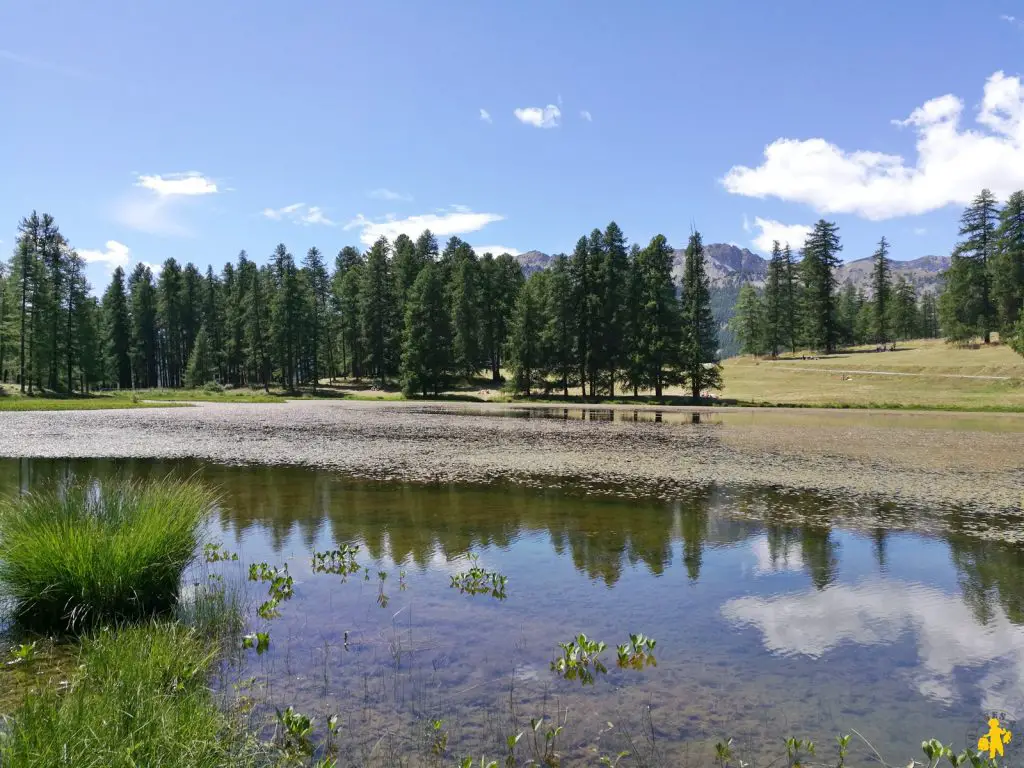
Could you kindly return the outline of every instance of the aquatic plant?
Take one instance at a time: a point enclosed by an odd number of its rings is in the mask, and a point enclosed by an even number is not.
[[[339,549],[317,552],[312,555],[312,569],[314,573],[328,573],[341,575],[345,577],[358,572],[361,568],[356,561],[356,557],[360,549],[359,545],[343,544]]]
[[[470,595],[487,594],[501,601],[507,597],[506,589],[507,577],[497,572],[488,571],[479,566],[478,555],[472,554],[468,557],[472,565],[469,569],[451,576],[451,588],[457,588],[461,593]]]
[[[14,665],[26,663],[31,661],[35,658],[37,651],[37,645],[36,641],[31,641],[33,642],[20,644],[11,651],[6,665]]]
[[[282,567],[272,566],[265,562],[251,564],[249,570],[249,577],[250,581],[269,582],[268,593],[268,599],[257,608],[257,615],[266,620],[277,618],[281,615],[277,608],[281,601],[287,600],[294,596],[294,579],[288,572],[287,562]]]
[[[206,563],[214,563],[224,561],[236,561],[239,559],[237,553],[231,553],[224,549],[221,544],[211,542],[204,545],[204,558]]]
[[[285,752],[296,752],[302,754],[310,754],[313,750],[313,745],[311,739],[314,721],[310,717],[295,710],[292,706],[288,706],[283,712],[279,709],[276,710],[277,721],[279,726],[278,743]]]
[[[607,648],[604,642],[594,641],[581,632],[577,637],[567,643],[559,643],[562,655],[551,662],[551,669],[566,680],[572,680],[579,679],[582,685],[593,684],[596,672],[602,674],[607,673],[607,668],[598,656]]]
[[[201,524],[213,507],[214,497],[198,483],[168,479],[154,482],[76,483],[53,490],[0,501],[0,593],[11,601],[13,617],[24,626],[47,631],[76,632],[105,623],[135,621],[170,609],[178,600],[181,575],[195,557]]]
[[[258,632],[245,635],[242,639],[242,649],[249,649],[255,648],[257,655],[261,655],[269,649],[269,633],[263,632]]]
[[[620,668],[628,668],[640,670],[647,666],[656,666],[656,660],[653,654],[653,650],[656,644],[654,639],[639,633],[630,635],[630,641],[617,647],[617,663]]]

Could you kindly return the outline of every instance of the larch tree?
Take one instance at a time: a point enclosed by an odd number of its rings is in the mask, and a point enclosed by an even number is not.
[[[161,338],[161,345],[163,361],[163,383],[170,387],[178,387],[182,385],[185,362],[182,323],[182,272],[177,260],[170,258],[163,263],[157,285],[158,305],[158,321]]]
[[[997,248],[992,267],[993,293],[1000,333],[1010,335],[1021,316],[1024,305],[1024,190],[1012,193],[1000,213],[997,234]]]
[[[682,337],[680,363],[682,373],[690,389],[693,402],[699,403],[703,391],[720,389],[722,384],[721,369],[718,358],[718,336],[710,305],[710,283],[706,268],[706,260],[700,232],[694,232],[689,239],[685,258],[681,300]]]
[[[544,326],[542,330],[542,347],[545,374],[554,376],[566,399],[580,367],[577,360],[578,319],[574,298],[572,269],[568,258],[563,254],[559,254],[552,260],[543,298]]]
[[[128,295],[131,323],[131,357],[135,382],[138,387],[151,388],[158,386],[158,359],[157,292],[150,267],[142,262],[135,266],[128,280]]]
[[[996,324],[996,313],[992,288],[992,262],[998,246],[997,230],[999,219],[998,205],[992,192],[984,188],[961,215],[959,235],[963,238],[954,248],[949,269],[945,272],[945,287],[940,305],[944,327],[961,341],[976,335],[982,336],[985,343],[990,343],[992,331]]]
[[[579,371],[578,380],[581,390],[581,395],[586,396],[586,389],[588,374],[592,367],[591,358],[593,353],[594,319],[593,270],[591,266],[591,257],[587,237],[581,237],[578,241],[569,262],[569,268],[572,284],[572,297],[576,319],[576,362]],[[593,393],[593,381],[590,389]]]
[[[760,355],[765,351],[766,327],[766,315],[764,303],[752,284],[746,282],[741,286],[733,317],[729,322],[729,326],[740,343],[740,349],[743,354]]]
[[[797,344],[800,339],[800,290],[798,272],[798,265],[795,260],[788,241],[783,249],[783,275],[780,314],[783,326],[783,337],[792,354],[796,352]]]
[[[275,355],[281,366],[282,382],[286,389],[294,390],[298,383],[298,350],[300,343],[300,327],[302,319],[302,294],[298,270],[292,255],[282,243],[276,247],[271,261],[274,287],[271,312],[272,337],[275,343]]]
[[[448,288],[453,335],[452,342],[455,369],[458,375],[468,380],[472,379],[479,370],[481,361],[480,326],[481,309],[480,296],[480,270],[476,255],[468,244],[461,243],[454,250],[449,269],[450,280]]]
[[[543,360],[544,300],[548,275],[544,272],[536,272],[527,279],[517,299],[511,321],[511,328],[507,344],[506,357],[512,373],[513,385],[517,391],[529,397],[534,387],[540,379],[543,371]]]
[[[311,296],[310,313],[312,383],[314,395],[318,385],[321,372],[320,363],[321,357],[326,358],[328,370],[333,377],[333,360],[330,317],[330,280],[325,263],[319,249],[312,247],[307,252],[304,263]]]
[[[771,256],[769,260],[763,299],[764,315],[763,319],[764,325],[763,339],[768,353],[773,357],[777,357],[783,344],[788,342],[786,335],[786,275],[787,265],[779,241],[773,241]]]
[[[204,324],[197,334],[187,366],[186,378],[187,386],[195,388],[201,387],[212,381],[216,365],[211,347],[208,333]]]
[[[247,256],[244,251],[239,254],[238,280],[244,287],[243,323],[245,331],[245,363],[250,382],[260,381],[265,391],[269,392],[271,363],[269,354],[270,342],[270,321],[267,297],[267,277]]]

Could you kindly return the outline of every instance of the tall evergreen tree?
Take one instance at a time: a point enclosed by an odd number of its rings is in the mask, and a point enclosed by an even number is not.
[[[558,382],[564,397],[568,397],[569,387],[574,385],[575,377],[580,368],[577,358],[576,344],[579,337],[577,330],[579,319],[576,313],[572,269],[568,258],[563,254],[558,254],[552,261],[543,299],[544,326],[542,330],[542,348],[545,374],[554,376]]]
[[[40,253],[43,225],[37,213],[33,211],[31,215],[19,221],[18,234],[12,279],[17,287],[17,300],[20,305],[19,326],[19,382],[21,392],[31,394],[33,390],[33,362],[36,356],[33,328],[33,316],[36,310],[35,306],[39,293],[41,280]]]
[[[278,244],[272,257],[272,270],[274,285],[271,314],[272,336],[274,340],[276,356],[281,365],[282,381],[287,389],[294,390],[298,383],[298,353],[300,342],[300,328],[302,317],[302,294],[298,271],[292,255],[283,244]]]
[[[449,299],[451,307],[453,355],[455,369],[459,375],[470,380],[479,370],[482,358],[480,346],[480,319],[481,313],[479,264],[473,250],[466,244],[461,244],[452,251],[453,255],[450,265]]]
[[[207,341],[213,369],[209,381],[224,380],[225,344],[224,332],[225,316],[225,310],[222,284],[219,277],[214,273],[212,266],[208,266],[203,283],[201,297],[201,329],[205,327],[207,334]]]
[[[800,312],[798,266],[793,256],[791,248],[788,242],[783,249],[783,267],[782,294],[780,310],[784,341],[790,349],[791,353],[795,354],[800,334]]]
[[[265,391],[269,391],[271,362],[269,353],[270,339],[270,314],[267,298],[267,276],[249,259],[243,250],[239,256],[238,279],[244,286],[244,320],[247,370],[251,372],[250,382],[261,381]]]
[[[403,233],[396,237],[393,246],[393,259],[395,276],[397,283],[397,298],[401,312],[404,317],[404,307],[413,284],[420,270],[426,262],[425,256],[420,254],[411,238]]]
[[[67,284],[67,242],[61,234],[52,216],[44,214],[41,221],[42,229],[39,247],[41,278],[38,285],[39,289],[34,307],[38,313],[39,330],[44,341],[39,351],[46,359],[46,385],[52,392],[60,388],[59,377],[63,331],[61,320],[61,308],[64,303]]]
[[[66,270],[63,332],[66,355],[65,359],[66,385],[69,392],[74,390],[76,382],[76,368],[81,369],[86,351],[83,339],[86,319],[83,308],[88,300],[90,287],[85,275],[85,260],[73,249],[66,254],[65,266]]]
[[[204,290],[203,277],[199,270],[193,263],[188,262],[182,272],[181,295],[180,299],[181,317],[182,345],[181,360],[187,364],[196,337],[203,322],[203,298]]]
[[[402,376],[403,390],[406,394],[439,395],[447,384],[452,368],[450,319],[444,296],[444,288],[439,265],[428,261],[419,271],[408,293],[405,312],[402,354]]]
[[[896,284],[891,305],[891,314],[890,323],[895,337],[905,340],[918,336],[918,317],[916,292],[912,284],[903,277]]]
[[[546,272],[536,272],[528,278],[518,296],[512,317],[506,355],[512,374],[514,388],[529,397],[534,387],[540,381],[543,368],[543,352],[542,341],[545,324],[544,311],[544,302],[546,291],[545,283],[548,276]]]
[[[682,321],[681,370],[690,389],[693,402],[699,402],[703,391],[722,388],[721,367],[719,363],[717,331],[710,307],[710,284],[706,269],[706,261],[700,232],[694,232],[690,237],[686,252],[682,289]]]
[[[763,339],[767,352],[773,357],[777,357],[783,344],[787,343],[786,300],[786,277],[787,264],[778,240],[773,242],[769,263],[763,299],[764,319]]]
[[[613,220],[607,226],[601,238],[599,269],[596,273],[599,333],[597,340],[598,361],[594,372],[602,379],[608,395],[614,396],[615,382],[623,363],[626,350],[624,334],[627,314],[626,296],[628,268],[628,259],[625,235]]]
[[[118,388],[125,389],[132,387],[130,348],[131,337],[124,271],[119,265],[114,271],[111,282],[104,295],[102,305],[105,318],[107,367],[112,381]]]
[[[524,281],[522,270],[515,258],[505,252],[496,258],[485,252],[479,263],[480,291],[480,335],[481,351],[491,370],[492,382],[496,384],[501,380],[501,368],[505,343],[507,339],[511,314]]]
[[[187,386],[197,388],[213,381],[214,372],[216,368],[216,364],[205,324],[197,334],[187,366],[186,380]]]
[[[367,256],[360,288],[360,323],[365,345],[368,372],[376,379],[380,386],[385,386],[388,378],[395,373],[400,340],[397,324],[395,295],[395,282],[389,257],[389,243],[383,236],[374,243]]]
[[[938,338],[941,334],[939,318],[938,303],[934,293],[930,292],[925,292],[921,299],[921,307],[922,335],[926,338]]]
[[[663,235],[656,235],[637,256],[640,312],[636,336],[633,340],[644,370],[642,386],[654,388],[656,398],[662,398],[664,386],[679,382],[679,358],[682,329],[680,311],[672,276],[674,252]]]
[[[187,361],[184,352],[184,339],[182,321],[184,311],[182,305],[183,285],[181,268],[173,257],[163,263],[157,285],[158,305],[158,319],[161,341],[163,383],[169,387],[181,387],[183,380],[184,366]]]
[[[889,335],[888,317],[889,313],[889,301],[891,290],[891,265],[888,257],[889,245],[884,235],[879,242],[878,247],[872,257],[872,304],[874,324],[873,329],[874,341],[879,344],[887,344]]]
[[[133,270],[128,280],[128,299],[131,323],[131,358],[135,382],[138,387],[150,388],[158,386],[158,360],[157,293],[150,267],[140,262]]]
[[[811,347],[829,354],[836,350],[839,339],[839,330],[836,303],[836,284],[835,271],[841,263],[838,254],[842,249],[836,224],[822,219],[817,222],[805,241],[803,261],[801,267],[804,289],[804,328],[807,340]]]
[[[576,361],[579,368],[579,383],[582,395],[586,396],[586,387],[589,373],[593,366],[592,360],[593,354],[595,305],[593,287],[593,268],[591,264],[591,254],[587,238],[582,236],[577,242],[569,264],[572,281],[572,294],[575,313],[577,318]],[[591,379],[591,393],[594,393],[594,384]]]
[[[330,336],[329,307],[330,281],[325,263],[319,250],[313,246],[307,253],[304,264],[311,295],[311,309],[310,320],[312,359],[312,381],[314,394],[319,381],[321,357],[325,358],[328,370],[333,374],[333,364],[332,343]]]
[[[1013,192],[999,215],[999,226],[997,232],[997,248],[992,267],[993,295],[999,325],[1000,333],[1009,335],[1021,316],[1024,305],[1024,191]]]
[[[339,332],[341,367],[345,375],[357,379],[362,378],[364,357],[363,334],[361,323],[361,310],[362,302],[360,294],[364,279],[365,261],[362,255],[353,247],[347,245],[338,255],[332,283],[339,321]]]
[[[230,261],[224,267],[221,280],[223,288],[224,304],[224,358],[226,378],[231,384],[238,385],[243,381],[243,368],[245,356],[245,287],[238,271]]]
[[[838,344],[849,346],[856,343],[856,326],[860,308],[858,291],[851,281],[847,281],[839,292],[837,302],[837,310]]]
[[[740,343],[740,349],[743,354],[760,355],[766,350],[767,328],[765,305],[755,288],[748,281],[741,286],[735,309],[735,313],[729,324],[732,331]]]
[[[996,324],[996,309],[993,301],[991,268],[998,244],[997,229],[999,213],[995,197],[986,188],[974,199],[961,216],[959,233],[963,239],[954,248],[950,266],[945,275],[945,288],[940,306],[944,328],[962,339],[975,335],[982,336],[986,344],[990,342],[991,331]]]

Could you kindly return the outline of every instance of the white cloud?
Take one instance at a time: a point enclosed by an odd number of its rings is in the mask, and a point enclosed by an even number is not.
[[[77,253],[89,264],[100,264],[104,266],[108,274],[113,272],[118,266],[126,268],[130,261],[130,249],[125,245],[117,241],[110,240],[105,243],[105,250],[77,249]]]
[[[918,236],[922,236],[927,234],[927,229],[923,227],[918,227],[913,229],[913,234]]]
[[[513,256],[519,256],[522,252],[521,250],[501,245],[472,245],[474,251],[479,255],[481,255],[488,252],[495,256],[507,253]]]
[[[759,574],[764,574],[785,571],[800,571],[803,567],[802,549],[800,542],[789,542],[781,551],[777,551],[775,561],[772,560],[772,553],[767,536],[763,535],[754,539],[751,543],[751,550],[755,558],[755,571]]]
[[[1014,16],[1004,14],[999,16],[1000,20],[1001,20],[1019,27],[1024,27],[1024,21],[1021,20]]]
[[[385,188],[378,188],[369,192],[369,196],[375,199],[391,201],[410,201],[413,199],[411,195],[401,193]]]
[[[298,202],[278,209],[266,208],[261,212],[263,216],[274,221],[286,220],[300,225],[316,225],[335,226],[337,223],[326,216],[321,208],[317,206],[308,206],[302,202]]]
[[[479,119],[484,122],[489,123],[493,122],[492,118],[490,114],[486,109],[480,108],[479,113]]]
[[[543,108],[537,107],[532,107],[518,108],[514,110],[515,117],[525,124],[540,128],[552,128],[556,127],[560,124],[561,114],[560,107],[550,104]]]
[[[360,241],[369,247],[381,236],[387,237],[390,242],[400,234],[405,234],[413,238],[417,237],[423,230],[428,229],[437,237],[458,235],[481,230],[488,224],[503,220],[504,216],[492,213],[477,213],[463,206],[453,206],[451,210],[435,213],[411,216],[401,219],[391,216],[381,220],[369,220],[361,214],[344,226],[345,230],[360,229]]]
[[[974,128],[961,128],[962,100],[951,94],[932,99],[913,111],[907,119],[892,122],[915,130],[917,159],[910,165],[902,156],[862,150],[846,151],[820,137],[805,140],[780,138],[764,149],[764,162],[755,169],[737,164],[721,180],[730,193],[759,198],[772,197],[807,204],[824,213],[853,213],[874,221],[924,213],[952,204],[964,205],[985,186],[1002,198],[1024,186],[1024,88],[1019,77],[1008,77],[1000,70],[987,79]]]
[[[811,226],[797,224],[791,225],[784,224],[774,220],[767,220],[760,217],[755,217],[752,225],[758,229],[759,233],[751,242],[758,250],[764,253],[771,253],[773,241],[778,240],[782,248],[788,243],[793,251],[801,249],[807,236],[812,230]],[[744,230],[750,232],[751,225],[748,219],[744,216]]]
[[[162,175],[140,175],[135,185],[150,190],[161,196],[168,196],[179,195],[192,196],[214,194],[218,192],[217,184],[197,171]]]
[[[992,618],[986,625],[980,625],[963,598],[928,586],[889,579],[872,579],[856,585],[846,585],[770,597],[742,597],[728,601],[722,608],[723,617],[738,625],[756,627],[762,634],[764,647],[770,652],[819,658],[847,641],[864,646],[891,645],[908,633],[917,642],[918,666],[907,671],[910,681],[924,696],[945,703],[973,696],[957,689],[962,684],[957,670],[987,667],[978,684],[983,709],[1024,710],[1024,627],[1011,623],[999,603],[991,602]]]
[[[580,114],[581,118],[588,122],[592,122],[592,117],[591,113],[587,110],[581,110]]]

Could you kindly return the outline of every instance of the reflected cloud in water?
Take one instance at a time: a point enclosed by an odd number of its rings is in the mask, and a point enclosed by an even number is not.
[[[729,600],[721,607],[722,616],[735,625],[755,628],[761,633],[764,646],[771,653],[822,658],[846,642],[870,647],[893,644],[908,634],[916,645],[919,664],[909,674],[911,684],[924,696],[947,705],[969,693],[958,685],[957,672],[967,668],[985,668],[977,684],[983,708],[1024,712],[1024,627],[1013,624],[999,604],[993,606],[987,624],[978,623],[974,609],[961,596],[913,582],[876,578],[854,585],[836,585],[824,590],[812,590],[767,597],[744,596]]]

